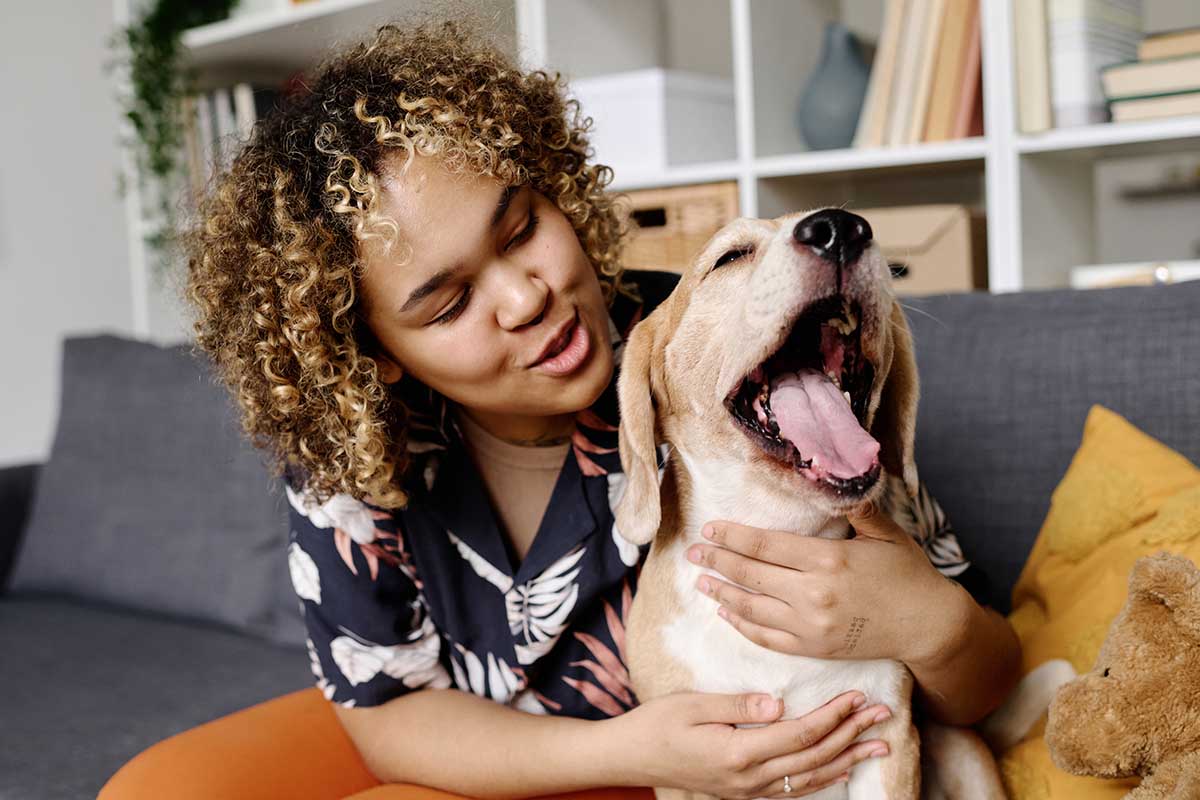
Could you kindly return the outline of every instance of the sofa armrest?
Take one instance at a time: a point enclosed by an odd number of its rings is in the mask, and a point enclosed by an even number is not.
[[[40,462],[0,468],[0,595],[5,593],[32,506],[33,492],[42,467]]]

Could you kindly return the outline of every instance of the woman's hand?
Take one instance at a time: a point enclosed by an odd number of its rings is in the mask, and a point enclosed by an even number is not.
[[[878,738],[855,743],[856,738],[891,712],[883,705],[865,706],[863,693],[851,690],[797,719],[779,720],[782,702],[765,694],[720,694],[685,692],[654,698],[607,722],[620,758],[629,767],[631,782],[643,786],[679,788],[733,799],[766,797],[795,798],[847,779],[851,767],[866,758],[887,753],[887,744]],[[788,776],[792,792],[784,792],[784,776]],[[735,728],[735,723],[758,724],[750,728]]]
[[[687,557],[729,579],[724,581],[708,573],[699,579],[696,587],[720,603],[718,612],[747,638],[774,651],[820,658],[896,659],[910,665],[931,660],[954,634],[968,610],[963,607],[965,593],[955,591],[952,582],[936,570],[916,540],[870,502],[847,517],[858,534],[854,539],[832,540],[756,528],[725,521],[711,521],[703,531],[713,544],[692,546]]]

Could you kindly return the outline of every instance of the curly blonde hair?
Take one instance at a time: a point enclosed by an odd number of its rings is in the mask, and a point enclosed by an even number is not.
[[[264,116],[229,168],[198,203],[197,221],[182,237],[188,263],[185,293],[194,313],[195,345],[207,354],[240,407],[242,427],[254,445],[268,452],[275,476],[300,466],[306,487],[322,500],[342,492],[385,508],[405,507],[409,500],[408,408],[381,380],[372,351],[376,345],[361,315],[357,284],[363,270],[359,243],[374,235],[394,240],[394,225],[375,217],[379,177],[392,148],[439,157],[449,170],[493,177],[506,185],[528,183],[555,203],[572,225],[597,274],[610,309],[618,291],[637,299],[636,290],[623,284],[620,250],[630,222],[617,206],[624,196],[605,191],[613,176],[610,167],[588,163],[590,117],[580,118],[579,102],[566,96],[567,83],[558,72],[522,71],[479,31],[481,21],[459,13],[455,19],[437,18],[383,26],[369,36],[325,58],[306,82],[311,89]]]

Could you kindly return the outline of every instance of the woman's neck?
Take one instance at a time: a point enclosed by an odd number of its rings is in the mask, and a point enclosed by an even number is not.
[[[489,433],[511,444],[522,446],[555,446],[568,442],[575,427],[575,414],[566,414],[546,416],[536,416],[497,414],[456,405],[455,409],[457,413],[464,414]]]

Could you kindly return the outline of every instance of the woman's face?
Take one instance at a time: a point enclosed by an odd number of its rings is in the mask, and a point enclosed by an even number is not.
[[[563,433],[576,412],[594,403],[612,378],[613,365],[607,310],[597,276],[569,221],[555,204],[526,184],[506,193],[494,178],[449,174],[435,157],[415,155],[406,175],[399,177],[400,158],[395,156],[381,175],[380,211],[399,226],[397,244],[388,255],[377,238],[362,243],[365,270],[360,286],[366,322],[385,352],[376,355],[383,381],[393,383],[405,372],[462,406],[490,432],[513,441],[534,441]],[[411,259],[403,265],[401,240],[411,244]]]

